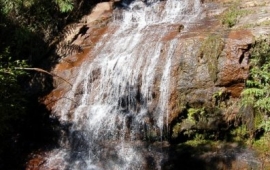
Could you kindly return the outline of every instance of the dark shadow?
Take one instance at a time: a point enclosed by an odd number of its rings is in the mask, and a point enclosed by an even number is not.
[[[180,146],[173,146],[169,148],[168,149],[168,161],[166,161],[163,165],[163,170],[180,170],[178,169],[185,170],[198,170],[198,169],[202,170],[206,170],[205,166],[205,162],[194,156],[194,153],[198,152],[197,149],[192,147],[184,144]]]
[[[0,137],[1,144],[0,149],[1,150],[0,155],[0,169],[7,169],[11,170],[20,169],[25,169],[24,167],[31,153],[35,153],[49,150],[53,148],[57,147],[58,139],[60,135],[61,128],[60,124],[58,120],[50,117],[50,113],[45,106],[40,104],[36,101],[31,101],[31,106],[28,106],[27,113],[19,117],[15,120],[11,120],[10,124],[14,127],[6,131],[5,135]]]
[[[15,170],[25,169],[26,163],[29,158],[31,153],[36,153],[49,150],[58,146],[58,139],[63,128],[60,124],[57,118],[51,117],[51,113],[44,105],[39,102],[41,97],[49,93],[53,87],[53,76],[34,71],[29,71],[27,75],[17,77],[14,84],[1,85],[1,89],[7,90],[6,96],[1,96],[0,103],[2,109],[0,112],[1,120],[0,131],[0,169]],[[0,57],[0,64],[7,63],[13,63],[17,60],[26,60],[28,65],[27,67],[36,67],[45,69],[52,67],[51,63],[47,59],[48,44],[43,40],[41,35],[36,34],[23,27],[18,23],[0,14],[0,55],[4,53],[5,50],[9,49],[8,55],[12,58],[9,60],[5,59],[8,57]],[[14,104],[16,109],[11,110]]]
[[[121,8],[126,10],[130,10],[130,9],[129,5],[135,0],[120,0],[122,1],[115,2],[114,5],[116,8]]]
[[[237,167],[238,165],[240,169],[245,166],[249,167],[249,162],[245,165],[242,164],[241,160],[237,160],[236,156],[242,154],[250,152],[244,148],[239,146],[234,147],[229,144],[225,145],[218,146],[220,147],[215,146],[210,143],[205,143],[194,146],[187,144],[183,143],[178,145],[174,145],[168,148],[167,149],[168,155],[168,159],[163,165],[163,170],[180,170],[178,169],[185,170],[210,170],[214,169],[216,170],[231,169],[236,166]],[[253,165],[254,167],[259,166],[257,165]]]

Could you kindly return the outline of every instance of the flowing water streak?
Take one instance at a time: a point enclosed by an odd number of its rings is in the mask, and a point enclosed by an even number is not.
[[[66,150],[64,155],[68,165],[58,169],[114,169],[121,170],[143,169],[147,163],[144,157],[144,144],[140,141],[153,139],[158,140],[162,139],[164,124],[165,120],[167,127],[169,114],[168,105],[170,93],[170,70],[175,49],[179,40],[173,40],[170,42],[163,42],[162,39],[167,32],[168,25],[173,23],[190,22],[200,13],[199,0],[168,0],[162,12],[158,2],[146,7],[141,1],[135,2],[129,7],[134,10],[126,11],[118,11],[115,15],[115,20],[110,27],[119,27],[115,33],[105,35],[101,41],[97,44],[93,53],[95,60],[86,62],[82,65],[78,74],[75,78],[72,89],[66,94],[64,98],[57,103],[54,111],[59,115],[61,121],[72,123],[69,139],[69,146],[63,146]],[[160,160],[155,160],[156,164],[156,169],[160,169]],[[155,86],[159,86],[159,95],[155,96],[156,90]],[[160,153],[153,153],[153,155],[160,155]],[[156,81],[161,75],[160,81]],[[153,102],[158,98],[158,102]],[[165,49],[166,53],[162,53]]]
[[[169,85],[170,83],[170,73],[171,61],[176,48],[176,43],[179,41],[175,40],[172,40],[170,43],[168,51],[166,57],[167,55],[167,59],[163,74],[161,79],[160,88],[160,96],[158,104],[160,108],[159,119],[157,123],[158,127],[161,129],[163,129],[164,125],[164,116],[166,119],[166,127],[168,131],[168,124],[169,112],[168,108],[170,91]]]

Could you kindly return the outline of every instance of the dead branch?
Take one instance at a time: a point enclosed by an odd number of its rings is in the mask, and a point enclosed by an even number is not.
[[[15,67],[15,69],[26,70],[36,71],[48,74],[54,77],[57,77],[61,79],[67,83],[71,86],[73,85],[70,83],[70,82],[63,78],[53,73],[51,73],[47,71],[40,68],[27,68]]]

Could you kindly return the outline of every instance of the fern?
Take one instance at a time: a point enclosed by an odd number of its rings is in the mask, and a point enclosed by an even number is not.
[[[270,130],[270,120],[265,120],[264,122],[263,120],[259,126],[259,128],[261,128],[265,130],[267,132],[269,132]]]
[[[254,88],[248,88],[244,90],[242,94],[243,95],[251,95],[255,97],[262,97],[266,94],[265,93],[264,89]]]
[[[249,87],[261,87],[261,83],[260,83],[256,81],[251,80],[247,80],[246,82],[246,86]]]
[[[260,125],[256,128],[263,129],[267,132],[270,131],[270,39],[265,39],[267,40],[262,40],[258,41],[254,44],[251,56],[251,67],[249,79],[246,82],[246,87],[241,94],[242,98],[242,106],[246,107],[251,105],[254,109],[255,113],[255,117],[260,116],[264,118],[260,120],[260,122],[255,123]]]
[[[264,97],[266,98],[259,99],[257,100],[254,106],[260,109],[260,110],[267,111],[267,113],[270,109],[270,97]]]

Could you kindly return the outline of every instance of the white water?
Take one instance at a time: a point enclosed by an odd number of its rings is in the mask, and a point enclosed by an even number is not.
[[[168,125],[169,112],[168,108],[170,93],[170,74],[172,62],[177,45],[180,40],[176,39],[166,42],[162,41],[162,39],[168,31],[170,24],[190,23],[199,18],[200,10],[200,0],[168,0],[164,8],[159,1],[147,7],[140,1],[132,3],[130,7],[133,10],[127,11],[116,11],[114,15],[114,20],[110,27],[118,27],[116,32],[107,34],[103,38],[96,46],[94,52],[95,59],[84,63],[75,79],[71,90],[65,95],[64,99],[58,101],[54,109],[55,114],[60,115],[60,121],[71,123],[70,134],[60,150],[54,151],[54,156],[49,157],[44,167],[55,167],[59,169],[99,170],[97,169],[120,170],[144,169],[149,162],[146,157],[151,157],[155,163],[150,169],[161,169],[161,161],[165,155],[161,152],[149,151],[148,141],[162,141]],[[188,29],[189,25],[187,24],[184,29]]]

